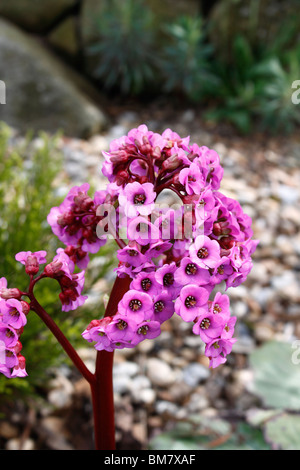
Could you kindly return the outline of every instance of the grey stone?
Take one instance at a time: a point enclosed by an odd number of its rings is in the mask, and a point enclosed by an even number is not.
[[[40,33],[48,30],[66,10],[68,10],[76,4],[78,0],[13,0],[15,1],[7,0],[1,0],[0,5],[0,15],[18,25],[29,31]]]
[[[172,368],[165,362],[157,358],[150,358],[147,362],[146,368],[147,372],[147,375],[152,383],[155,385],[163,387],[168,386],[174,383],[176,379],[176,375]]]
[[[29,128],[34,131],[44,130],[53,133],[61,129],[67,136],[86,138],[101,131],[106,127],[108,121],[104,112],[93,103],[100,97],[82,77],[66,66],[37,41],[14,26],[0,18],[0,77],[6,86],[6,104],[0,106],[0,119],[21,132],[27,132]]]
[[[194,362],[192,363],[191,363],[183,369],[183,379],[185,383],[192,387],[196,387],[199,383],[204,381],[210,376],[210,372],[206,367],[199,363],[195,362]]]

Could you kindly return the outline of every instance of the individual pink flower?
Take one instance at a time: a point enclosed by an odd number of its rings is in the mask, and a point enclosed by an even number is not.
[[[209,301],[209,311],[213,314],[220,316],[224,319],[228,319],[230,316],[230,302],[229,297],[225,294],[220,293],[222,292],[217,292],[214,298],[210,303]]]
[[[18,363],[14,366],[12,371],[11,374],[11,378],[18,377],[24,377],[28,376],[26,369],[26,361],[24,356],[19,354],[17,356]]]
[[[127,233],[128,240],[135,241],[144,247],[150,243],[154,243],[160,241],[159,234],[159,229],[146,218],[142,216],[138,216],[130,220],[128,224]]]
[[[136,329],[138,324],[134,318],[133,320],[133,315],[131,316],[127,315],[123,315],[118,312],[111,320],[109,324],[107,325],[106,329],[106,333],[110,340],[114,343],[119,341],[131,343],[134,338]]]
[[[24,252],[20,252],[15,255],[15,259],[25,266],[25,272],[30,275],[31,274],[37,274],[39,270],[39,265],[47,262],[46,258],[47,252],[45,251],[32,252],[30,251],[25,252],[24,250]]]
[[[237,319],[237,317],[233,316],[231,316],[227,321],[221,334],[221,338],[224,339],[231,339],[234,333],[234,329]]]
[[[175,261],[169,264],[167,263],[157,269],[155,273],[155,278],[157,282],[162,288],[165,291],[169,293],[171,298],[176,298],[182,286],[175,278],[175,274],[177,270],[177,267]]]
[[[19,300],[15,299],[9,299],[3,303],[1,302],[0,306],[0,310],[2,314],[2,322],[17,330],[21,328],[26,325],[27,321],[26,315],[23,312],[22,304]]]
[[[153,299],[153,312],[152,316],[153,320],[157,321],[160,323],[162,323],[166,321],[172,317],[174,313],[174,303],[170,296],[167,292],[164,291],[159,294]]]
[[[210,274],[207,268],[202,266],[197,262],[188,257],[184,257],[181,261],[180,266],[176,271],[174,276],[177,283],[181,285],[192,284],[196,284],[200,286],[207,285],[210,283]]]
[[[169,241],[168,241],[159,240],[152,244],[151,243],[149,248],[145,253],[148,259],[154,259],[160,256],[172,248],[173,244]]]
[[[74,262],[72,260],[66,253],[62,248],[57,248],[57,255],[55,255],[52,262],[45,266],[44,273],[49,277],[57,278],[63,275],[68,276],[66,277],[72,278],[72,274],[74,270],[75,266]]]
[[[219,260],[215,266],[214,266],[211,277],[211,281],[215,284],[219,284],[222,282],[221,281],[225,280],[230,277],[233,272],[233,268],[232,266],[229,258],[225,256],[224,256],[219,259]]]
[[[200,287],[196,285],[191,284],[185,286],[181,289],[179,297],[175,300],[175,311],[183,320],[188,322],[193,321],[202,313],[204,308],[207,304],[209,293],[204,287]]]
[[[220,316],[215,315],[206,311],[205,311],[197,318],[197,322],[193,325],[193,333],[200,336],[203,342],[207,343],[214,339],[219,337],[224,329],[225,323],[224,319]]]
[[[220,258],[220,247],[219,243],[215,240],[210,239],[208,236],[203,235],[199,235],[194,241],[191,245],[189,250],[191,259],[195,261],[201,266],[204,267],[212,268],[219,262]]]
[[[139,290],[145,292],[152,297],[156,295],[161,291],[161,287],[160,286],[157,282],[155,278],[155,273],[153,272],[141,271],[143,272],[138,273],[136,277],[133,280],[130,285],[130,289],[137,290]]]
[[[15,329],[7,324],[2,322],[0,322],[0,341],[1,343],[2,341],[6,348],[12,348],[17,344],[18,340],[18,335]]]
[[[184,186],[186,191],[188,195],[196,194],[200,194],[200,193],[204,186],[204,182],[202,178],[201,168],[195,163],[191,163],[189,167],[181,170],[179,174],[179,179],[180,183]]]
[[[152,300],[151,296],[144,292],[141,292],[137,290],[129,290],[128,293],[127,291],[118,305],[118,312],[135,320],[137,323],[149,318],[151,312],[152,306]]]
[[[146,255],[142,254],[140,250],[140,247],[134,241],[123,248],[118,250],[117,252],[117,256],[120,262],[127,263],[127,264],[135,267],[144,264],[147,260],[147,259]]]
[[[145,321],[137,325],[134,336],[132,340],[132,345],[134,346],[146,339],[151,339],[155,338],[160,335],[161,331],[161,327],[160,322],[151,320],[149,321]]]
[[[232,350],[233,345],[236,341],[236,339],[232,338],[230,339],[214,339],[207,344],[205,350],[205,355],[210,359],[209,367],[213,368],[217,367],[221,364],[225,363],[227,359],[227,356]]]
[[[153,211],[154,207],[154,202],[156,195],[153,184],[151,183],[144,183],[142,184],[136,181],[135,182],[127,184],[123,190],[119,195],[119,203],[126,216],[130,218],[135,217],[139,215],[147,216]]]

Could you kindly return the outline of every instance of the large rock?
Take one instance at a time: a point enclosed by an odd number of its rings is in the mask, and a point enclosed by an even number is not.
[[[1,16],[29,31],[40,33],[47,31],[65,12],[69,10],[77,4],[79,0],[2,0],[0,2],[0,16]]]
[[[77,137],[87,137],[101,131],[107,124],[107,119],[104,113],[94,104],[99,97],[85,80],[75,72],[64,65],[44,47],[31,37],[5,21],[0,19],[0,79],[6,84],[6,104],[0,106],[0,120],[4,121],[9,125],[21,131],[32,130],[44,130],[50,132],[55,132],[61,128],[66,135]]]

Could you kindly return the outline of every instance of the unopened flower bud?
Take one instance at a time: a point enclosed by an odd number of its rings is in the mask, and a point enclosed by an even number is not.
[[[120,171],[119,171],[116,176],[116,183],[119,187],[120,186],[127,183],[129,179],[130,176],[128,172],[124,170]]]
[[[22,310],[25,315],[27,315],[28,314],[30,310],[30,306],[29,303],[23,300],[21,300]]]
[[[53,261],[47,265],[46,265],[44,269],[44,272],[48,277],[52,278],[56,276],[58,274],[62,272],[61,270],[62,266],[63,265],[61,261],[57,260]]]
[[[162,170],[165,171],[165,170],[170,171],[174,170],[179,167],[180,163],[181,165],[181,160],[178,156],[177,154],[173,155],[172,155],[163,162],[162,166]]]
[[[80,209],[85,211],[90,209],[94,203],[92,199],[87,195],[81,192],[76,196],[74,198],[74,202]]]
[[[16,345],[14,347],[14,352],[18,355],[22,349],[22,345],[20,341],[17,341]]]
[[[20,299],[22,295],[21,291],[17,288],[12,288],[6,289],[8,288],[4,288],[0,289],[0,298],[7,300],[10,299]]]
[[[33,275],[38,273],[39,269],[39,264],[37,259],[36,256],[28,256],[26,261],[25,264],[25,272],[30,275],[32,274]]]

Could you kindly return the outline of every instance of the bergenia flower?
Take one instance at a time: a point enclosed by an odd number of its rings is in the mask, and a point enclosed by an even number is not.
[[[190,252],[190,257],[201,266],[208,268],[213,268],[220,260],[220,246],[217,240],[211,240],[208,236],[200,235],[195,239],[193,244],[191,244],[189,252]]]
[[[175,275],[175,279],[179,285],[196,284],[200,286],[206,285],[210,284],[210,273],[208,269],[202,265],[188,257],[184,257],[181,261],[180,265],[177,269]]]
[[[156,193],[154,191],[154,187],[152,183],[145,183],[141,184],[136,181],[132,183],[128,183],[119,195],[119,203],[124,212],[126,216],[131,218],[140,215],[147,216],[145,215],[150,215],[154,208],[154,201],[156,197]]]
[[[181,289],[180,294],[177,298],[175,302],[175,311],[183,320],[188,322],[192,322],[202,313],[203,309],[207,304],[209,296],[209,292],[203,287],[199,287],[198,285],[191,284],[185,286]]]
[[[17,330],[21,328],[26,325],[27,321],[26,315],[24,314],[21,302],[16,299],[9,299],[2,304],[2,308],[0,307],[2,314],[2,322]]]
[[[200,194],[202,189],[204,188],[205,183],[202,178],[201,167],[195,163],[191,163],[189,167],[181,170],[179,174],[179,179],[180,183],[184,186],[186,191],[188,195],[196,194]]]
[[[144,292],[136,290],[129,290],[123,297],[119,304],[118,309],[119,313],[129,317],[133,318],[137,323],[149,318],[152,307],[152,299],[150,295]]]
[[[25,272],[30,275],[31,274],[37,274],[39,270],[39,266],[40,264],[44,264],[47,262],[46,258],[47,252],[45,251],[40,251],[36,252],[26,251],[28,252],[23,251],[25,252],[20,252],[15,255],[15,259],[25,266]]]

